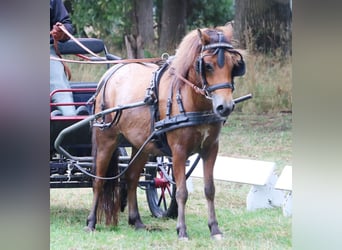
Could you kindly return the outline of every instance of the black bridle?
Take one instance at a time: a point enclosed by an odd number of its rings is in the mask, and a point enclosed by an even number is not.
[[[202,81],[202,89],[205,93],[207,98],[211,98],[211,93],[216,90],[220,89],[224,89],[226,88],[234,90],[235,89],[234,85],[234,81],[230,82],[219,83],[209,87],[208,81],[207,83],[206,76],[204,66],[205,65],[204,60],[204,56],[212,56],[217,55],[217,59],[218,65],[221,69],[224,65],[225,61],[224,53],[227,51],[230,53],[234,53],[238,54],[241,58],[241,62],[238,66],[234,66],[232,73],[232,78],[235,76],[242,76],[245,72],[243,58],[241,54],[237,51],[234,48],[231,44],[227,42],[223,42],[223,34],[219,31],[219,42],[206,45],[202,45],[201,52],[197,60],[196,70],[201,77]],[[209,50],[214,50],[213,54],[204,54],[203,52]],[[243,69],[234,70],[235,67],[243,67]],[[236,71],[240,72],[234,76],[234,72],[238,72]]]

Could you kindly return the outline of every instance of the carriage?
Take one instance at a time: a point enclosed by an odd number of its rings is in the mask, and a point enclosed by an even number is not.
[[[50,188],[91,188],[94,177],[91,170],[92,163],[91,148],[91,131],[89,125],[85,120],[93,115],[92,104],[89,100],[94,96],[98,82],[80,82],[72,81],[70,84],[71,89],[67,90],[63,89],[58,89],[50,93],[50,109],[51,113],[50,120]],[[150,211],[153,216],[160,217],[166,216],[171,217],[175,217],[177,212],[176,202],[174,196],[175,186],[172,180],[172,163],[169,157],[155,157],[145,164],[144,172],[141,173],[142,178],[139,182],[139,187],[145,191]],[[120,60],[121,58],[109,53],[102,39],[88,38],[78,38],[77,40],[94,53],[104,53],[103,60]],[[62,55],[82,55],[90,54],[72,40],[68,40],[67,42],[59,44],[59,49]],[[121,141],[119,149],[119,159],[120,173],[127,169],[130,158],[129,154],[131,145],[126,141]],[[73,92],[74,103],[52,103],[51,101],[54,94],[65,91]],[[58,105],[75,105],[77,112],[76,116],[67,116],[55,115]],[[119,178],[123,195],[121,205],[123,211],[125,204],[125,183],[124,178]],[[99,61],[99,58],[87,57],[93,61]],[[110,64],[104,63],[104,67],[108,68]]]
[[[176,63],[174,57],[164,57],[155,62],[140,60],[124,60],[109,53],[101,39],[78,38],[77,42],[70,40],[60,45],[60,54],[73,54],[82,56],[90,52],[79,46],[79,42],[94,53],[104,53],[103,57],[86,57],[91,61],[101,61],[109,68],[99,82],[70,82],[71,90],[56,90],[50,93],[50,99],[58,92],[69,91],[73,93],[74,103],[50,103],[51,114],[50,119],[50,188],[76,188],[93,187],[94,195],[93,206],[89,215],[86,228],[90,231],[95,230],[97,211],[103,208],[106,216],[106,224],[117,224],[117,210],[123,211],[128,202],[129,216],[129,223],[137,228],[143,228],[136,202],[136,186],[145,190],[149,208],[154,217],[178,217],[177,232],[180,239],[187,238],[183,212],[187,196],[183,184],[190,176],[200,159],[206,158],[208,168],[212,170],[217,151],[207,155],[201,151],[194,162],[189,163],[188,156],[194,154],[198,148],[204,148],[209,153],[208,146],[215,148],[217,139],[212,134],[217,135],[226,118],[233,110],[235,104],[251,98],[251,94],[227,101],[216,99],[217,93],[229,94],[229,99],[234,89],[233,77],[244,75],[245,67],[242,56],[229,42],[229,31],[222,30],[204,31],[197,30],[200,39],[195,41],[202,41],[200,55],[196,56],[194,71],[183,72],[169,66]],[[170,86],[187,85],[187,94],[198,95],[205,104],[199,112],[188,103],[179,89],[165,91],[165,75],[166,70],[178,80]],[[173,146],[172,141],[176,140],[169,136],[174,131],[192,130],[197,127],[202,129],[200,143],[196,137],[187,137],[189,141],[193,140],[196,150],[183,148],[179,145]],[[214,194],[212,190],[213,180],[209,170],[205,177],[205,193],[209,204],[209,227],[212,237],[223,235],[219,230],[211,202]],[[75,105],[78,115],[69,117],[54,114],[58,105]],[[216,85],[211,84],[216,66],[223,76]],[[202,88],[192,83],[199,80],[188,80],[191,73],[197,76],[203,84]],[[175,168],[175,157],[178,165],[180,154],[184,159],[184,170]],[[125,89],[129,83],[119,84],[129,78],[129,74],[137,76],[130,83],[135,85]],[[207,103],[215,103],[216,112],[208,111]],[[232,71],[228,74],[230,81],[226,81],[227,69]],[[142,116],[135,121],[130,119],[137,116]],[[193,34],[188,42],[198,36]],[[108,188],[112,189],[112,193],[106,192]],[[189,151],[183,156],[181,151]],[[186,67],[184,62],[177,62]],[[110,182],[112,187],[105,187]],[[190,52],[190,46],[185,51]],[[118,89],[121,94],[115,94]],[[116,65],[110,67],[111,62]],[[111,95],[115,96],[112,101]]]

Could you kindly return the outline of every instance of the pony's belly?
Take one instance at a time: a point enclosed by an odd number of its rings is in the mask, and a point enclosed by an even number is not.
[[[120,121],[117,125],[121,134],[129,141],[132,146],[138,149],[144,144],[152,133],[151,128],[151,116],[149,106],[140,107],[124,110],[120,119]],[[161,155],[161,151],[156,147],[154,143],[149,143],[144,147],[144,151],[147,151],[154,155]]]

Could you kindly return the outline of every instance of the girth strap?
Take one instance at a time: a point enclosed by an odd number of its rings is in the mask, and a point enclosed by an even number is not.
[[[186,112],[183,114],[179,114],[172,117],[168,119],[168,118],[159,121],[155,123],[155,130],[156,135],[172,130],[183,127],[194,126],[198,125],[225,122],[226,119],[219,116],[212,112]]]

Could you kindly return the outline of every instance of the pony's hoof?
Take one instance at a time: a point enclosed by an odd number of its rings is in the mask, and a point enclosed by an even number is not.
[[[211,238],[211,239],[216,240],[222,240],[223,238],[223,234],[214,234],[216,235],[212,235]]]
[[[135,230],[147,229],[146,225],[139,223],[138,222],[135,226]]]
[[[95,228],[93,228],[86,226],[85,228],[84,226],[84,231],[88,233],[96,231],[95,230]]]
[[[181,241],[189,241],[189,238],[185,236],[181,237],[179,237],[178,240]]]

